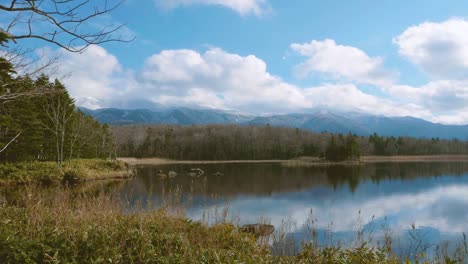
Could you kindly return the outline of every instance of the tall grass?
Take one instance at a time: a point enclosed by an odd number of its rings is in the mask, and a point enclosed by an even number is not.
[[[141,211],[130,213],[124,211],[118,198],[108,194],[93,196],[78,194],[62,189],[44,193],[25,188],[24,194],[12,201],[5,202],[0,207],[0,260],[4,263],[225,263],[235,259],[243,263],[268,262],[270,255],[266,249],[258,247],[254,239],[240,232],[234,225],[220,224],[209,227],[201,223],[169,214],[163,210],[148,212]]]
[[[80,159],[65,163],[63,170],[59,170],[55,162],[41,162],[37,161],[31,162],[5,163],[0,163],[0,185],[25,185],[29,184],[48,185],[58,184],[63,182],[74,183],[91,180],[110,178],[124,178],[132,176],[134,172],[131,167],[121,161],[109,161],[98,159]]]
[[[239,220],[229,216],[229,204],[219,208],[213,208],[211,213],[207,211],[201,221],[194,221],[187,218],[180,192],[176,190],[165,194],[160,203],[138,207],[103,187],[71,189],[62,187],[45,189],[29,186],[17,191],[15,195],[0,191],[0,263],[384,263],[467,263],[468,249],[466,236],[455,252],[449,252],[447,244],[432,248],[435,254],[429,255],[416,234],[414,245],[421,245],[410,254],[398,255],[392,251],[393,243],[391,232],[386,233],[382,244],[373,239],[372,231],[359,225],[353,245],[345,247],[333,239],[333,225],[329,225],[325,235],[327,242],[322,245],[319,238],[319,225],[312,212],[303,229],[308,233],[300,246],[289,234],[298,227],[290,220],[286,219],[269,238],[258,238],[242,232],[235,222]],[[268,223],[268,218],[263,218],[259,222]]]

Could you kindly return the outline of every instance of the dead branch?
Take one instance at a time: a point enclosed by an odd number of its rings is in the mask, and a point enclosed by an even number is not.
[[[0,14],[10,15],[11,19],[6,28],[0,28],[0,37],[2,37],[17,42],[23,39],[37,39],[54,44],[71,52],[81,52],[91,45],[115,41],[124,42],[132,41],[135,37],[125,38],[115,34],[126,25],[120,24],[116,25],[100,26],[96,29],[98,24],[103,24],[96,20],[113,11],[123,4],[124,0],[113,1],[105,0],[39,0],[35,1],[27,0],[11,0],[9,4],[0,4]]]

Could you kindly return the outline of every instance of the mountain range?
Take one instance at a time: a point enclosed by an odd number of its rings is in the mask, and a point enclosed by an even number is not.
[[[336,112],[328,110],[318,110],[303,114],[290,114],[263,116],[256,116],[212,109],[194,109],[182,107],[162,110],[105,108],[93,110],[84,108],[79,108],[84,112],[92,116],[100,122],[113,125],[156,124],[189,125],[222,124],[257,125],[267,125],[297,128],[319,132],[346,133],[350,132],[365,136],[375,133],[386,136],[405,136],[421,138],[438,138],[468,140],[468,125],[447,125],[436,123],[413,117],[390,117],[350,112]]]

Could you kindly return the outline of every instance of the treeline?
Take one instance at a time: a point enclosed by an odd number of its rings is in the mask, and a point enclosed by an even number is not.
[[[84,158],[107,157],[115,153],[115,145],[111,133],[107,126],[99,123],[89,116],[78,110],[75,106],[74,101],[69,95],[64,85],[57,80],[51,82],[48,76],[42,75],[34,79],[27,76],[20,76],[15,73],[13,67],[5,60],[0,60],[0,95],[2,95],[0,102],[0,161],[23,161],[28,160],[49,161],[57,161],[60,167],[64,161],[76,158]]]
[[[251,159],[255,160],[266,159],[289,159],[304,156],[318,156],[334,161],[357,158],[361,155],[419,155],[442,154],[468,154],[468,142],[456,140],[446,140],[437,138],[429,139],[421,139],[405,137],[385,137],[374,134],[368,137],[361,136],[324,133],[317,133],[291,128],[263,126],[216,125],[197,126],[140,125],[136,126],[125,126],[111,127],[118,147],[118,155],[133,157],[159,157],[183,160],[220,160],[237,159],[242,160]]]

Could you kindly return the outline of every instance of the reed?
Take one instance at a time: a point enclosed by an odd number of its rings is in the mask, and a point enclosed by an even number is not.
[[[349,245],[333,239],[333,224],[328,224],[324,240],[319,238],[323,224],[318,222],[312,211],[302,230],[307,230],[306,238],[299,245],[290,235],[298,226],[290,219],[286,219],[269,238],[257,238],[247,233],[242,232],[237,223],[239,219],[231,216],[229,203],[222,207],[207,209],[200,221],[194,221],[187,218],[183,203],[191,200],[182,198],[179,190],[167,191],[160,201],[138,206],[114,192],[110,192],[102,185],[101,191],[91,191],[87,188],[72,189],[65,187],[43,188],[32,186],[23,187],[14,194],[0,190],[0,263],[359,263],[468,263],[468,244],[465,236],[454,252],[449,250],[446,244],[425,248],[420,237],[415,234],[412,252],[400,256],[391,250],[397,242],[393,240],[391,230],[386,229],[384,236],[376,236],[377,231],[366,229],[358,224],[355,240]],[[262,223],[269,223],[268,218],[261,218]]]

